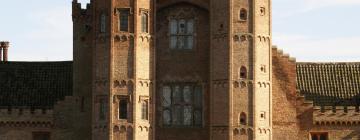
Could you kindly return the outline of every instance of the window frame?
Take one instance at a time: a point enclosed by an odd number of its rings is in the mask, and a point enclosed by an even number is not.
[[[118,104],[118,119],[121,120],[125,120],[129,119],[129,103],[128,99],[124,98],[120,98]],[[121,105],[124,105],[124,104],[121,103],[125,101],[125,106],[125,110],[123,110],[123,106]],[[125,114],[125,117],[123,116],[123,112],[127,112]]]
[[[160,89],[161,93],[159,94],[161,97],[160,103],[161,109],[161,121],[162,127],[171,128],[194,128],[203,127],[204,121],[204,90],[202,85],[196,83],[192,83],[188,82],[190,83],[175,83],[165,84],[161,85]],[[164,106],[163,101],[163,97],[164,93],[163,90],[166,86],[170,88],[170,98],[171,102],[169,106]],[[184,98],[184,91],[185,87],[190,87],[191,91],[191,100],[190,102],[186,102]],[[190,107],[191,109],[191,122],[188,124],[186,124],[185,119],[185,107]],[[180,122],[175,124],[174,119],[174,111],[176,107],[179,107],[181,111],[180,110],[181,115],[179,117]],[[182,99],[178,102],[175,101],[174,96],[175,88],[179,86],[180,92],[180,97],[178,98]],[[165,124],[164,119],[164,113],[165,111],[169,111],[170,119],[169,124]],[[195,95],[198,91],[195,90],[200,90],[200,97],[198,100],[202,100],[200,104],[196,105],[196,99]],[[199,113],[200,111],[200,116],[201,120],[197,120],[196,115],[196,113]]]
[[[106,23],[107,25],[107,15],[105,13],[101,13],[99,19],[100,22],[99,23],[100,28],[99,26],[99,32],[102,33],[106,33],[107,27]]]
[[[118,31],[123,32],[130,32],[130,15],[132,14],[131,12],[131,8],[119,8],[117,9],[118,15]],[[123,27],[123,22],[124,24],[126,20],[126,27],[128,28]],[[125,17],[125,21],[124,19]]]
[[[141,32],[144,33],[149,33],[149,13],[145,11],[142,11],[141,14]]]
[[[168,31],[170,32],[168,33],[169,39],[169,49],[172,50],[194,50],[196,47],[196,28],[197,22],[195,18],[180,18],[182,17],[177,18],[173,17],[174,18],[169,18]],[[185,32],[183,33],[180,32],[181,26],[181,21],[184,21],[184,26]],[[173,33],[172,22],[175,21],[176,27],[175,32],[177,33]],[[191,32],[189,32],[190,27],[192,27],[191,30]],[[180,43],[184,43],[183,44],[181,47]],[[190,25],[191,22],[192,24],[192,26],[188,26]],[[174,39],[176,43],[174,43],[173,44]]]
[[[247,9],[243,8],[241,8],[239,14],[239,20],[242,21],[247,21],[249,16],[248,11]]]

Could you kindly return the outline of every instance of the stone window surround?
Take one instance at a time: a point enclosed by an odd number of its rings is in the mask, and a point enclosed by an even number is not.
[[[150,15],[150,10],[148,9],[142,8],[138,9],[140,10],[139,13],[141,17],[141,32],[144,33],[149,33],[150,31],[150,27],[149,29],[150,25],[150,17],[149,19]],[[144,18],[143,16],[146,16],[146,31],[145,31],[144,27],[144,23],[143,19],[144,21],[143,17]]]
[[[158,85],[160,86],[159,91],[161,92],[160,96],[162,97],[162,95],[163,87],[166,86],[177,84],[177,83],[184,84],[188,85],[190,83],[194,88],[194,90],[197,86],[201,88],[202,97],[201,95],[202,100],[200,112],[201,112],[201,125],[198,125],[194,124],[195,120],[194,119],[196,118],[192,117],[192,124],[190,125],[164,125],[163,118],[163,108],[162,101],[159,101],[161,109],[160,108],[161,116],[160,122],[160,126],[167,128],[194,128],[203,127],[204,123],[204,93],[204,85],[200,83],[194,82],[171,82],[167,83],[167,82],[162,83]],[[199,110],[195,108],[193,108],[193,112],[194,114],[195,110]],[[171,90],[173,89],[170,86]],[[172,98],[172,94],[171,93],[171,98]],[[171,111],[170,114],[172,115]],[[192,91],[195,92],[195,90]],[[172,100],[174,99],[170,99]],[[174,101],[170,101],[172,102]]]
[[[132,8],[130,7],[124,7],[120,8],[116,8],[116,11],[115,9],[118,19],[117,19],[118,21],[118,31],[121,32],[130,32],[130,16],[133,15]],[[129,13],[127,13],[128,17],[126,18],[127,20],[127,29],[122,29],[122,26],[121,26],[123,23],[122,24],[123,20],[121,19],[122,15],[121,15],[123,10],[123,12],[125,11]]]

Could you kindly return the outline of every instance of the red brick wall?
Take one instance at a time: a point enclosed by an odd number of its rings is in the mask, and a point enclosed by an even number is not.
[[[273,120],[273,140],[284,140],[291,139],[295,138],[298,134],[297,118],[296,109],[296,62],[285,55],[280,51],[273,47],[272,53],[273,71],[273,87],[272,91],[273,93],[272,98],[273,106],[272,110]]]

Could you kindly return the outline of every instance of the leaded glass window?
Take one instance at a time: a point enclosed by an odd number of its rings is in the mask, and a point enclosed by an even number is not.
[[[119,19],[119,24],[120,22],[119,27],[120,31],[128,32],[129,30],[129,21],[130,9],[121,9],[119,10],[120,14]]]
[[[194,20],[192,19],[171,19],[169,24],[170,36],[170,48],[173,49],[193,49],[194,39]]]
[[[192,83],[180,83],[178,84],[169,84],[162,87],[161,92],[162,116],[163,122],[162,120],[164,126],[189,126],[187,127],[196,126],[202,126],[202,110],[203,98],[202,87],[196,84]]]

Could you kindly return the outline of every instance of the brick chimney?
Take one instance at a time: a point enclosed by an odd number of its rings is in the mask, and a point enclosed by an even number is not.
[[[8,61],[8,54],[9,42],[5,41],[1,41],[3,42],[0,42],[0,61],[4,61],[4,62]]]

